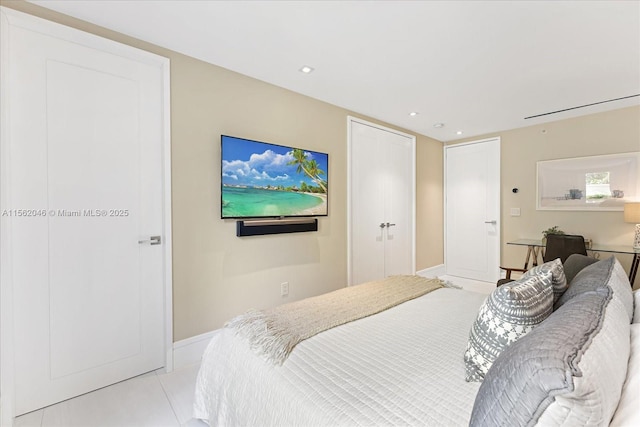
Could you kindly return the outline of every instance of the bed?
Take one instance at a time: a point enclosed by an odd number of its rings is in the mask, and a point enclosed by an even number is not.
[[[272,363],[256,353],[233,328],[223,328],[215,335],[204,354],[196,386],[194,417],[204,420],[212,426],[296,426],[311,425],[354,426],[389,425],[449,426],[509,424],[508,416],[524,416],[509,406],[517,404],[523,397],[506,398],[494,389],[501,379],[492,378],[483,382],[466,381],[463,355],[468,346],[470,331],[487,296],[482,294],[444,286],[438,289],[375,314],[327,330],[300,342],[281,365]],[[623,415],[613,424],[624,425],[637,414],[638,383],[626,378],[629,350],[626,355],[621,357],[625,366],[611,375],[623,377],[617,383],[599,388],[612,387],[613,402],[605,402],[611,409],[595,409],[607,422],[602,422],[590,415],[594,425],[607,425],[620,401],[630,400],[619,412]],[[555,410],[566,411],[566,405],[552,397],[552,403],[545,403],[546,412],[535,415],[538,422],[572,424],[566,416],[559,422]],[[589,339],[591,348],[599,347],[599,331],[613,329],[603,320]],[[617,281],[627,278],[611,261],[609,266],[602,267]],[[501,372],[513,368],[500,356],[490,371]],[[623,329],[622,338],[604,339],[604,347],[630,336],[637,327]],[[527,341],[532,332],[508,348],[517,352]],[[631,323],[631,316],[623,313],[611,320]],[[619,285],[615,292],[609,291],[609,301],[620,297]],[[590,363],[595,350],[588,350],[582,358]],[[621,303],[617,310],[624,313],[628,306]],[[630,391],[621,397],[623,386]],[[496,400],[503,407],[495,409]]]

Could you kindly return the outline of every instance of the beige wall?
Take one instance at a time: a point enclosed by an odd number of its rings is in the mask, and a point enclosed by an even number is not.
[[[417,271],[443,264],[444,260],[444,205],[443,178],[444,174],[443,151],[443,144],[432,139],[418,136],[417,145],[416,188],[416,251],[417,255],[416,264]]]
[[[180,340],[221,327],[224,321],[252,307],[263,308],[334,290],[345,285],[347,277],[346,164],[346,116],[357,114],[126,36],[20,1],[4,1],[0,4],[159,54],[171,59],[172,190],[173,242],[174,340]],[[239,238],[235,237],[235,221],[220,219],[219,138],[225,134],[315,150],[329,153],[329,179],[330,185],[329,216],[319,218],[319,232]],[[442,143],[417,135],[417,270],[442,264]],[[280,298],[280,282],[290,282],[289,298]]]
[[[597,243],[632,246],[634,225],[625,223],[621,212],[547,211],[536,211],[536,161],[640,151],[640,107],[631,107],[606,112],[461,140],[452,143],[475,140],[496,136],[501,137],[502,265],[520,267],[525,258],[526,248],[505,245],[509,241],[521,238],[541,238],[541,231],[556,224],[567,233],[581,234]],[[631,255],[619,255],[618,259],[628,271],[631,261]],[[521,217],[510,217],[511,207],[521,207]],[[514,186],[520,190],[517,194],[511,193]],[[640,286],[640,278],[636,278],[635,288]],[[609,256],[603,253],[601,257]]]

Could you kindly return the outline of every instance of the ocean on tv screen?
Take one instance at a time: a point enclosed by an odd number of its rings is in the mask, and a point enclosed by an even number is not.
[[[309,215],[326,215],[326,208],[322,210],[326,196],[322,194],[313,194],[271,189],[223,186],[222,194],[223,205],[222,207],[223,217],[267,217]]]

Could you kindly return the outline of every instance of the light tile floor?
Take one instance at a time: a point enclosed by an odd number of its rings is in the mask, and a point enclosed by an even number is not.
[[[496,283],[484,282],[472,279],[462,278],[454,276],[446,275],[438,276],[438,278],[446,281],[450,281],[455,284],[463,287],[463,289],[475,292],[486,294],[490,294],[496,287]]]
[[[55,427],[59,426],[70,427],[158,427],[171,426],[194,427],[207,427],[203,421],[193,419],[191,415],[196,377],[200,364],[194,364],[166,374],[163,369],[151,372],[83,395],[16,418],[14,426],[19,427]],[[467,290],[488,294],[495,288],[495,284],[446,275],[439,277],[462,287]]]
[[[167,374],[163,369],[142,375],[21,416],[16,418],[14,425],[18,427],[51,427],[55,426],[74,427],[105,426],[114,427],[162,427],[166,426],[207,427],[202,421],[193,419],[191,415],[196,376],[199,368],[199,363],[175,370]]]

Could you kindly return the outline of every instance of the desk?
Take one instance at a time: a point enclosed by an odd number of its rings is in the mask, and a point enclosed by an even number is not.
[[[586,249],[591,252],[600,252],[624,254],[628,254],[633,255],[633,258],[629,274],[629,280],[632,287],[634,283],[640,262],[640,249],[634,249],[630,246],[622,245],[608,245],[592,244],[593,247]],[[538,257],[542,262],[544,254],[544,246],[541,240],[529,239],[519,239],[517,240],[506,243],[512,245],[527,246],[528,248],[527,254],[525,259],[524,270],[528,269],[529,262],[532,261],[532,266],[538,266]]]

